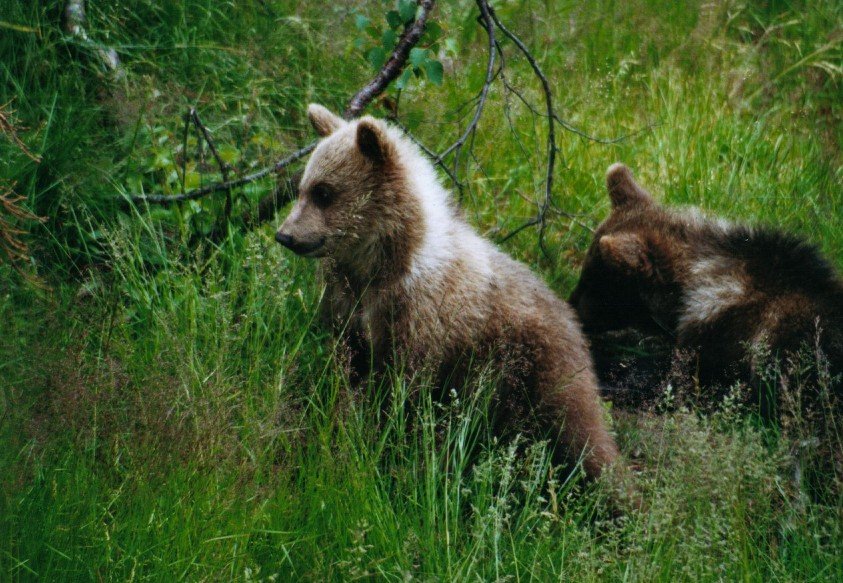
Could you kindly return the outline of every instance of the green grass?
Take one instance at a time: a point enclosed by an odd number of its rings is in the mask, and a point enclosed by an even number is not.
[[[635,458],[648,511],[607,522],[602,486],[555,482],[542,444],[517,452],[511,444],[490,442],[482,400],[441,405],[424,398],[402,408],[410,389],[425,390],[423,379],[411,386],[399,375],[352,388],[314,319],[320,291],[310,262],[286,254],[272,239],[274,225],[232,234],[217,244],[196,242],[196,230],[221,212],[216,198],[180,208],[128,210],[115,202],[123,192],[179,192],[184,110],[194,105],[240,171],[269,163],[312,138],[303,110],[310,100],[338,109],[372,73],[355,47],[353,4],[272,1],[273,18],[256,2],[89,2],[90,36],[118,47],[128,81],[108,92],[86,50],[60,34],[60,3],[4,2],[0,8],[0,104],[11,103],[24,140],[44,159],[37,165],[0,138],[0,179],[15,181],[29,208],[50,219],[32,232],[33,265],[47,287],[32,286],[2,266],[0,274],[0,580],[178,580],[477,579],[835,581],[843,580],[843,502],[817,504],[796,494],[792,479],[794,437],[762,430],[728,403],[707,416],[681,410],[661,415],[612,412],[623,452]],[[503,247],[532,266],[562,295],[570,293],[592,229],[609,212],[602,177],[608,164],[622,159],[661,200],[798,232],[818,244],[837,266],[843,265],[843,166],[840,113],[843,10],[837,2],[580,2],[555,0],[543,3],[495,2],[499,15],[534,50],[550,79],[560,115],[593,136],[630,138],[608,146],[561,131],[554,203],[575,221],[553,212],[546,234],[549,256],[540,253],[535,230],[526,230]],[[476,158],[461,168],[467,217],[484,233],[497,238],[533,215],[543,192],[544,124],[496,84],[473,146]],[[460,132],[455,110],[482,84],[484,39],[468,1],[440,5],[434,14],[458,49],[447,57],[444,85],[414,83],[401,97],[400,119],[429,147],[442,149]],[[526,65],[505,42],[508,76],[534,104],[542,97]],[[185,181],[209,182],[218,176],[214,165],[198,163],[191,136]],[[268,180],[248,187],[237,204],[242,211],[273,187]],[[380,20],[384,4],[371,2],[358,9]],[[388,393],[396,396],[384,412],[380,404]]]

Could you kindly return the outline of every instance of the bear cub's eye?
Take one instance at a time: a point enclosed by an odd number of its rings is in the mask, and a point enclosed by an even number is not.
[[[325,208],[332,203],[336,195],[335,191],[329,186],[323,183],[321,183],[314,186],[311,190],[310,194],[311,198],[316,205],[321,208]]]

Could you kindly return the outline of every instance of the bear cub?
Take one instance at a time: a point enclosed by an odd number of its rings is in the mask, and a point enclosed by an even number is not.
[[[788,359],[808,347],[814,358],[828,367],[832,381],[831,398],[841,402],[841,381],[834,377],[843,373],[843,282],[815,247],[796,237],[770,229],[749,227],[702,215],[697,209],[666,209],[657,204],[651,195],[635,182],[628,167],[614,163],[607,172],[607,186],[611,204],[611,214],[598,228],[583,265],[580,280],[569,300],[577,312],[588,335],[628,327],[646,330],[663,330],[675,338],[676,347],[694,353],[700,383],[730,383],[737,379],[750,383],[762,416],[769,417],[774,412],[776,393],[788,380],[783,374],[778,388],[770,395],[764,381],[765,351],[778,358]]]
[[[349,122],[316,104],[308,106],[308,117],[321,139],[306,165],[295,204],[277,232],[276,240],[299,255],[320,258],[320,271],[326,287],[322,308],[339,333],[358,339],[376,368],[395,364],[412,373],[424,369],[446,379],[472,359],[494,362],[503,379],[496,390],[496,415],[507,427],[531,427],[536,435],[557,442],[555,462],[582,460],[587,476],[594,478],[619,459],[618,449],[607,428],[587,345],[573,311],[524,265],[507,256],[473,230],[456,209],[449,193],[441,184],[430,161],[401,131],[381,120],[368,116]]]

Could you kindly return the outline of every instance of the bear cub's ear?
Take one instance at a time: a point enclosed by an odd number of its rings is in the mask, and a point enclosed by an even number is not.
[[[609,264],[619,269],[627,275],[636,275],[650,276],[653,272],[653,267],[649,245],[643,236],[637,233],[622,233],[613,235],[603,235],[598,241],[601,257]]]
[[[359,121],[358,125],[356,138],[358,147],[362,154],[376,164],[384,164],[392,155],[392,145],[383,123],[367,115]]]
[[[320,137],[325,137],[330,135],[347,123],[347,122],[324,107],[318,104],[313,103],[308,106],[307,113],[309,119],[314,129]]]
[[[613,210],[634,205],[651,204],[653,200],[649,192],[637,184],[634,179],[632,173],[628,167],[621,163],[615,163],[608,168],[606,175],[606,181],[608,193],[611,201]]]

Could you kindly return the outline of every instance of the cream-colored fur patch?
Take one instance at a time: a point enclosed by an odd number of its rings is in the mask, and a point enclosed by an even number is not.
[[[734,227],[733,223],[728,220],[721,217],[707,215],[703,210],[695,206],[684,206],[674,212],[674,216],[678,217],[690,227],[695,228],[706,226],[715,226],[725,233]]]
[[[724,257],[698,259],[691,267],[690,279],[683,303],[683,309],[679,322],[680,330],[690,325],[704,323],[717,317],[726,310],[742,302],[747,292],[746,279],[741,263],[733,259]]]
[[[447,271],[443,268],[457,258],[472,266],[473,271],[479,272],[485,279],[492,276],[489,256],[494,247],[479,235],[456,213],[449,191],[442,186],[431,162],[419,152],[418,148],[396,128],[390,126],[387,133],[397,152],[408,183],[408,190],[420,201],[424,223],[422,244],[415,251],[411,259],[409,272],[402,283],[407,290],[423,280],[428,287],[430,278],[441,277]]]

